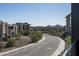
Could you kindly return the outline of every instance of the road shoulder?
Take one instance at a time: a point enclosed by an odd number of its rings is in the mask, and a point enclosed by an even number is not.
[[[62,39],[58,37],[59,41],[60,39],[60,44],[58,48],[56,50],[51,56],[58,56],[59,55],[64,51],[65,47],[65,41]]]

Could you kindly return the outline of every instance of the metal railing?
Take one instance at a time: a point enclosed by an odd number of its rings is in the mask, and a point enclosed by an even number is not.
[[[75,51],[77,41],[74,42],[74,43],[63,51],[61,55],[64,56],[75,56],[76,52],[76,49]]]

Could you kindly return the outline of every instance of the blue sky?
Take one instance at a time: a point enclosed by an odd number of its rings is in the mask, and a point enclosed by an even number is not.
[[[2,20],[11,24],[11,23],[22,22],[27,22],[33,26],[40,26],[44,25],[42,26],[51,25],[57,25],[55,24],[65,25],[65,16],[71,12],[71,4],[63,3],[64,4],[60,3],[55,4],[57,3],[53,3],[49,4],[51,3],[48,4],[44,3],[46,4],[42,4],[38,3],[40,4],[36,3],[38,4],[30,3],[29,4],[27,3],[25,4],[0,4],[0,20]]]

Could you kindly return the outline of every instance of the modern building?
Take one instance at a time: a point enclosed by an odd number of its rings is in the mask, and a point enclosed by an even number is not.
[[[17,27],[17,31],[20,32],[29,31],[30,29],[30,24],[26,23],[16,23]]]
[[[10,24],[8,27],[8,36],[16,36],[17,34],[17,25],[14,24]]]
[[[71,33],[71,13],[69,14],[65,17],[66,19],[66,26],[65,29],[66,27],[65,31],[69,33]]]
[[[13,24],[8,24],[8,22],[6,22],[0,21],[0,40],[5,37],[12,36],[18,35],[17,34],[17,25]]]
[[[8,23],[6,22],[0,21],[0,39],[2,39],[2,37],[6,37],[8,34]]]

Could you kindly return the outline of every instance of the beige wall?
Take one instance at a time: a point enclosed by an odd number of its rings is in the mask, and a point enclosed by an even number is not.
[[[12,36],[12,32],[14,32],[14,34],[17,34],[17,25],[7,24],[9,23],[0,21],[0,38],[8,36]],[[14,29],[9,29],[9,26],[12,26],[13,28]]]
[[[9,36],[13,36],[12,32],[13,33],[16,35],[17,35],[17,25],[14,25],[10,24],[9,27],[10,27],[14,27],[12,28],[13,29],[9,28],[8,31]]]
[[[0,36],[3,37],[7,36],[8,24],[9,23],[5,22],[0,21]]]

